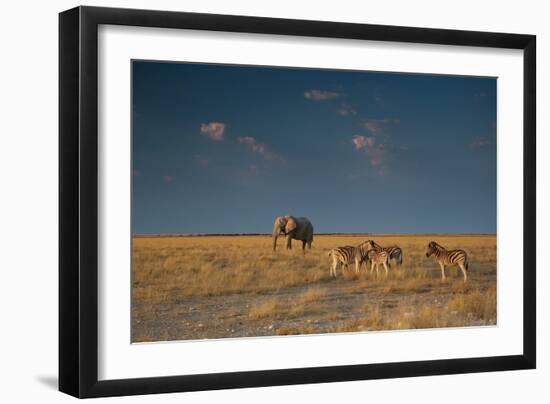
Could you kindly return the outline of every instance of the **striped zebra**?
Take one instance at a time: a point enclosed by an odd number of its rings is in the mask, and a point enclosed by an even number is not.
[[[378,244],[373,240],[369,240],[368,243],[369,241],[371,247],[370,248],[377,250],[377,251],[382,250],[386,251],[389,255],[389,261],[394,260],[397,266],[401,266],[402,265],[403,255],[402,250],[400,247],[396,246],[387,247],[383,247]]]
[[[445,248],[433,241],[431,241],[428,245],[426,256],[429,257],[433,255],[440,266],[443,281],[445,278],[445,266],[448,265],[452,266],[455,265],[459,266],[462,271],[465,283],[467,280],[467,271],[469,264],[467,255],[465,251],[460,249],[456,250],[446,250]]]
[[[338,265],[341,264],[342,272],[344,274],[344,268],[347,269],[349,264],[355,261],[355,267],[356,273],[358,273],[361,265],[367,258],[368,247],[366,243],[362,243],[357,246],[344,246],[331,249],[328,254],[332,261],[330,269],[330,275],[336,278]]]
[[[376,272],[378,277],[379,269],[379,265],[382,264],[385,270],[386,276],[388,275],[388,271],[389,263],[390,256],[388,252],[384,250],[368,249],[367,256],[371,263],[371,274],[376,266]]]

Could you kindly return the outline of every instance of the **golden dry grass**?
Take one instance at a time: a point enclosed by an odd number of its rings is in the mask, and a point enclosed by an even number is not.
[[[265,236],[134,237],[133,242],[133,286],[132,290],[133,316],[133,341],[142,341],[270,335],[441,327],[496,324],[496,236],[400,236],[328,235],[315,237],[313,248],[304,255],[295,241],[293,251],[284,251],[281,239],[278,252],[271,252],[271,237]],[[367,271],[364,265],[358,275],[352,268],[342,275],[339,269],[337,279],[330,278],[328,251],[337,245],[356,245],[370,237],[382,245],[398,245],[404,250],[404,262],[400,269],[392,268],[388,277]],[[461,248],[467,251],[471,263],[468,283],[464,284],[458,268],[447,268],[447,281],[441,281],[439,267],[424,255],[426,246],[433,239],[448,248]]]

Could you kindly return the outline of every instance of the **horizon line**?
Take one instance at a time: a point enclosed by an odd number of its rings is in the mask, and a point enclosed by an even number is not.
[[[363,233],[353,232],[349,233],[333,232],[328,232],[326,233],[316,233],[313,235],[324,236],[363,236],[361,235],[370,236],[447,236],[451,235],[456,236],[496,236],[497,233],[480,232],[480,233],[469,232],[463,233],[442,233],[438,232],[430,233]],[[138,234],[134,234],[130,237],[197,237],[220,236],[272,236],[272,233],[140,233]],[[279,237],[284,237],[284,235],[279,235]]]

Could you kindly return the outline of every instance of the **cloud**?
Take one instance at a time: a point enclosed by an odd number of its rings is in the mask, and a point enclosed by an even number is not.
[[[369,148],[375,145],[375,139],[371,137],[367,137],[362,135],[357,135],[352,137],[352,142],[355,146],[356,150],[360,150],[365,148]]]
[[[174,179],[174,177],[168,175],[164,175],[166,176],[162,176],[164,177],[162,178],[165,183],[171,183]]]
[[[327,91],[321,90],[313,89],[304,92],[304,96],[307,100],[316,101],[323,101],[330,100],[336,98],[340,96],[340,94],[336,92]]]
[[[486,146],[490,143],[489,139],[485,137],[477,137],[471,144],[470,142],[470,147],[474,148],[478,148]]]
[[[363,122],[363,126],[373,134],[377,135],[385,131],[389,125],[395,124],[399,124],[399,119],[391,118],[386,118],[382,119],[368,119]]]
[[[202,123],[200,129],[201,133],[207,135],[211,140],[219,141],[223,140],[224,135],[225,131],[225,124],[220,122],[212,122],[208,123]]]
[[[379,166],[385,161],[386,153],[386,146],[383,144],[379,144],[375,147],[369,148],[367,151],[368,158],[371,165],[377,167],[375,166]]]
[[[353,116],[357,115],[357,110],[351,106],[347,104],[342,104],[338,112],[341,116]]]
[[[195,155],[195,158],[199,165],[204,168],[208,167],[210,164],[210,160],[200,155]]]
[[[385,161],[387,152],[387,145],[377,142],[375,138],[361,135],[356,135],[352,137],[352,142],[356,150],[365,153],[369,162],[371,166],[375,168],[378,175],[384,175],[386,171],[382,166]]]
[[[267,145],[258,142],[255,137],[247,136],[242,137],[237,138],[238,143],[246,146],[252,151],[260,155],[264,158],[268,160],[272,160],[276,157],[275,153],[271,152]]]
[[[248,172],[253,175],[257,174],[258,172],[258,167],[254,164],[250,164],[248,167]]]

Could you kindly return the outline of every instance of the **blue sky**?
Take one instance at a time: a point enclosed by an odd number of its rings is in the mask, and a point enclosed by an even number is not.
[[[286,214],[310,217],[316,232],[423,233],[496,233],[496,78],[490,78],[353,71],[134,61],[132,65],[133,131],[133,194],[132,217],[134,234],[193,233],[270,233],[275,216]]]

